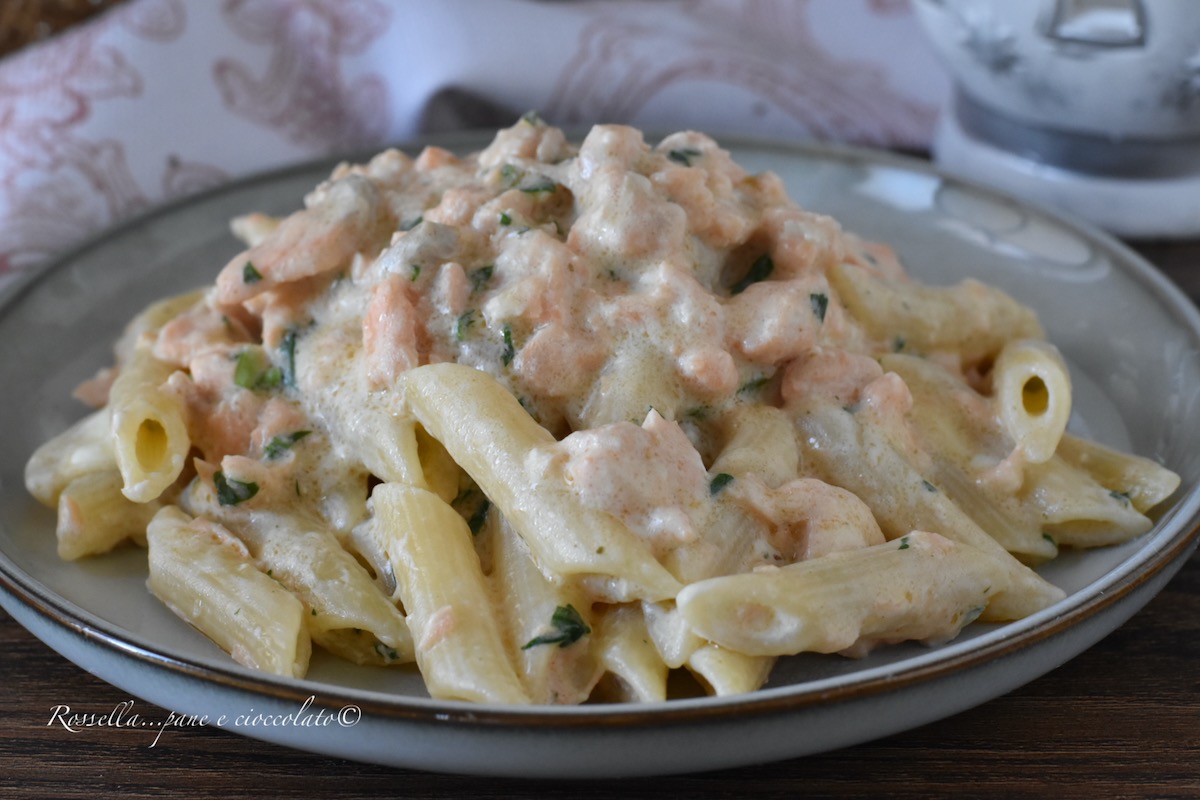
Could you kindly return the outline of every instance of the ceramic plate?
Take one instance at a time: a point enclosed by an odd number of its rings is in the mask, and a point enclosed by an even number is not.
[[[1161,460],[1183,476],[1182,488],[1148,534],[1119,547],[1062,556],[1042,572],[1069,593],[1064,601],[1028,619],[1002,626],[973,624],[958,640],[941,647],[897,646],[856,661],[827,656],[783,659],[764,690],[743,697],[685,699],[664,705],[515,709],[430,700],[411,671],[354,667],[317,655],[306,680],[286,680],[242,669],[147,594],[144,552],[132,549],[80,563],[62,563],[55,554],[52,513],[35,504],[23,491],[23,465],[33,449],[84,412],[69,396],[74,385],[111,360],[110,343],[133,314],[152,299],[212,281],[218,269],[240,248],[226,230],[229,217],[252,210],[285,214],[329,171],[330,164],[311,165],[248,180],[165,209],[109,233],[8,291],[0,306],[0,522],[0,602],[18,621],[69,659],[134,696],[229,730],[322,754],[405,767],[476,774],[587,777],[696,771],[800,756],[877,738],[959,712],[1023,685],[1071,658],[1120,625],[1160,590],[1195,545],[1200,489],[1200,317],[1186,296],[1114,239],[940,174],[922,162],[858,150],[726,141],[736,158],[752,171],[775,170],[803,206],[835,215],[850,230],[894,245],[915,277],[941,284],[972,276],[1000,286],[1036,309],[1070,364],[1076,395],[1074,431]],[[480,147],[485,138],[449,141],[459,149]]]

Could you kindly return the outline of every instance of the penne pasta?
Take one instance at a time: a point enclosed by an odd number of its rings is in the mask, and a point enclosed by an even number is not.
[[[127,541],[145,544],[147,526],[161,506],[157,500],[146,503],[134,503],[122,494],[123,481],[118,471],[114,469],[89,472],[70,481],[58,496],[56,536],[58,555],[66,561],[104,553]]]
[[[1069,373],[1057,349],[1044,341],[1021,340],[1007,343],[997,357],[992,369],[993,394],[999,417],[1025,459],[1033,463],[1043,463],[1054,455],[1065,432],[1071,411],[1071,385]]]
[[[1015,619],[1027,616],[1062,599],[1063,592],[1013,557],[920,472],[893,444],[880,426],[849,411],[826,405],[807,408],[796,419],[807,445],[803,452],[821,477],[854,492],[868,504],[888,539],[895,540],[914,530],[931,531],[992,556],[1004,566],[1005,581],[996,584],[983,619]],[[861,470],[859,464],[872,464],[872,470]]]
[[[58,502],[60,493],[73,481],[94,472],[103,472],[116,467],[116,458],[112,443],[110,414],[108,407],[92,412],[37,448],[26,463],[25,484],[28,491],[43,505],[54,507]]]
[[[548,704],[579,704],[587,699],[601,674],[601,668],[595,657],[592,633],[595,623],[589,599],[580,588],[571,582],[552,583],[539,571],[522,539],[497,515],[492,515],[493,551],[490,579],[493,589],[507,601],[497,605],[507,634],[507,640],[520,680],[532,702]]]
[[[298,599],[255,567],[244,546],[223,527],[206,520],[193,520],[175,506],[165,506],[154,516],[147,529],[150,591],[172,611],[216,643],[242,665],[282,676],[302,677],[307,669],[312,642],[304,622],[305,609]]]
[[[405,406],[428,432],[443,445],[519,533],[540,566],[556,574],[599,577],[610,600],[657,599],[673,596],[678,584],[637,539],[613,517],[593,511],[573,500],[563,479],[540,456],[541,449],[553,443],[555,439],[522,409],[516,399],[486,374],[457,364],[436,364],[413,369],[402,377],[400,388]]]
[[[529,698],[515,674],[499,625],[489,602],[488,590],[465,522],[450,506],[428,490],[394,484],[380,484],[372,494],[375,517],[375,535],[382,539],[395,573],[399,596],[404,606],[415,645],[415,657],[430,693],[434,698],[506,703],[529,703]]]
[[[1004,581],[1006,569],[989,555],[931,533],[915,531],[890,542],[850,552],[837,553],[771,570],[709,579],[685,587],[678,596],[680,613],[698,635],[724,647],[751,656],[778,656],[807,652],[864,652],[881,642],[912,640],[934,643],[952,638],[962,627],[982,614]]]
[[[662,702],[667,699],[669,670],[650,638],[639,604],[624,604],[607,607],[598,614],[594,632],[595,648],[598,662],[605,672],[598,684],[598,693],[601,699],[611,702]]]
[[[211,485],[194,481],[180,503],[191,514],[218,522],[242,543],[258,569],[281,584],[304,603],[305,624],[314,643],[343,658],[359,664],[392,665],[413,661],[413,641],[402,613],[349,551],[343,548],[333,531],[319,520],[301,512],[253,508],[243,504],[221,505]]]
[[[242,214],[232,225],[248,248],[215,269],[213,285],[145,306],[114,345],[114,363],[75,391],[97,409],[46,442],[28,458],[24,478],[31,496],[57,512],[56,544],[63,560],[99,555],[128,541],[147,544],[150,593],[244,665],[290,678],[306,674],[313,646],[354,665],[414,664],[432,699],[495,704],[659,703],[680,696],[746,694],[768,684],[776,659],[803,651],[855,656],[906,639],[938,645],[976,619],[999,623],[1050,610],[1065,594],[1035,569],[1065,548],[1107,546],[1146,533],[1181,481],[1168,467],[1067,434],[1073,404],[1069,371],[1030,307],[973,279],[942,287],[917,284],[887,245],[870,243],[789,199],[778,176],[748,174],[709,136],[680,131],[651,146],[635,128],[598,124],[579,142],[528,114],[475,154],[430,147],[415,157],[390,149],[361,164],[342,163],[288,215]]]
[[[183,408],[175,395],[164,389],[164,384],[176,368],[155,358],[147,345],[138,345],[128,356],[112,386],[109,403],[116,461],[124,483],[123,491],[126,497],[136,502],[147,502],[161,495],[182,473],[190,445]]]
[[[917,353],[948,351],[959,353],[965,363],[974,364],[996,356],[1007,342],[1016,339],[1043,338],[1042,328],[1033,312],[1001,291],[969,279],[950,287],[925,286],[906,280],[891,280],[875,276],[864,267],[843,262],[830,270],[829,278],[839,297],[856,320],[890,349],[898,348]]]

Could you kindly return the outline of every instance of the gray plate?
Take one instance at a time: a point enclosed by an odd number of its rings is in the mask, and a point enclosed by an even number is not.
[[[1071,366],[1076,398],[1074,431],[1158,459],[1182,475],[1182,487],[1151,533],[1119,547],[1062,556],[1041,571],[1069,593],[1064,601],[1028,619],[1002,626],[972,625],[958,640],[936,649],[899,645],[858,661],[806,656],[781,660],[765,690],[741,697],[680,700],[663,705],[517,709],[429,700],[414,672],[356,667],[317,655],[306,680],[288,680],[241,669],[147,594],[144,552],[130,549],[80,563],[62,563],[55,554],[52,513],[36,505],[23,491],[23,465],[34,448],[84,413],[69,397],[74,385],[111,361],[111,343],[131,315],[155,298],[209,282],[239,246],[227,232],[228,218],[254,209],[279,214],[297,207],[304,192],[328,174],[330,163],[309,165],[244,181],[173,206],[116,229],[9,290],[0,303],[0,387],[0,604],[37,636],[80,666],[132,694],[181,714],[204,716],[203,724],[319,753],[384,764],[463,773],[527,776],[605,777],[704,770],[804,755],[873,739],[956,713],[1011,690],[1068,660],[1120,625],[1158,592],[1195,546],[1200,500],[1200,316],[1190,301],[1144,261],[1110,238],[1001,196],[940,175],[925,163],[853,149],[746,142],[724,143],[749,170],[780,173],[801,205],[835,215],[849,230],[894,245],[914,276],[929,283],[949,283],[971,275],[1005,289],[1037,310]],[[440,143],[472,150],[488,140],[470,136]]]

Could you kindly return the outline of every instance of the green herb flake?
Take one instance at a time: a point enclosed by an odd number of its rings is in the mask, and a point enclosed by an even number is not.
[[[282,383],[283,375],[279,367],[270,364],[265,355],[261,350],[250,348],[237,353],[234,374],[234,383],[239,387],[254,391],[265,391],[276,388]]]
[[[728,473],[718,473],[711,481],[709,486],[710,496],[714,496],[721,492],[726,486],[734,480],[734,476]]]
[[[756,259],[742,278],[730,288],[733,295],[739,294],[753,284],[768,279],[774,269],[774,262],[769,254],[763,254]]]
[[[765,387],[770,380],[768,376],[762,376],[750,380],[740,386],[738,390],[738,394],[744,394],[758,391]]]
[[[922,484],[925,490],[932,493],[936,493],[938,491],[935,485],[929,481],[923,479]]]
[[[571,604],[555,608],[550,622],[553,632],[534,637],[522,646],[522,651],[539,645],[556,644],[561,648],[565,648],[591,632],[590,628],[584,621],[579,613]]]
[[[824,322],[828,307],[829,299],[827,295],[823,293],[810,293],[810,302],[813,313],[819,322]]]
[[[545,124],[538,112],[534,110],[530,110],[521,116],[520,121],[526,124],[537,127]]]
[[[395,649],[381,642],[376,642],[374,649],[377,654],[383,659],[388,662],[392,662],[400,660],[400,655]]]
[[[1043,532],[1042,537],[1045,541],[1054,546],[1058,546],[1054,538],[1051,534],[1047,532]]]
[[[680,149],[673,149],[668,152],[668,158],[673,161],[681,164],[685,166],[692,166],[692,159],[702,155],[701,151],[693,148],[682,148]]]
[[[269,460],[273,460],[278,458],[288,451],[298,442],[310,434],[311,430],[297,430],[287,434],[279,435],[272,438],[264,448],[264,456]]]
[[[500,177],[503,185],[510,188],[514,186],[520,181],[522,174],[520,170],[512,164],[505,163],[500,170]]]
[[[472,270],[469,276],[471,281],[473,294],[482,291],[492,279],[494,272],[494,265],[487,265],[482,267]]]
[[[257,494],[259,487],[257,483],[241,481],[226,477],[222,471],[216,471],[213,476],[213,480],[219,504],[223,506],[230,506],[237,505],[250,499]]]
[[[503,365],[507,366],[511,364],[515,357],[515,349],[511,329],[508,325],[504,325],[502,329],[502,336],[504,348],[502,355],[502,361]]]
[[[419,225],[423,222],[423,215],[419,215],[414,218],[404,221],[400,224],[399,229],[404,232],[410,231]]]
[[[293,389],[296,385],[295,352],[297,337],[296,329],[290,329],[283,334],[280,346],[284,359],[284,365],[282,375],[283,385]]]
[[[251,261],[247,261],[243,267],[242,275],[244,284],[252,284],[261,281],[263,277]]]
[[[1115,490],[1110,490],[1109,495],[1110,497],[1127,506],[1131,503],[1131,497],[1129,493]]]
[[[901,336],[896,336],[893,341],[893,352],[900,353],[907,347],[907,342],[905,338]]]
[[[506,212],[501,212],[499,216],[499,224],[502,226],[508,226],[512,224],[512,218],[510,214]]]
[[[468,309],[460,315],[456,321],[455,326],[454,333],[456,341],[462,342],[466,339],[472,326],[474,325],[476,313],[474,309]]]
[[[534,194],[553,193],[559,188],[559,184],[551,179],[540,175],[539,178],[529,183],[524,184],[519,187],[520,191],[527,194]]]
[[[418,265],[411,265],[411,273],[410,280],[415,283],[419,277],[421,273],[421,267]]]
[[[910,549],[909,541],[907,536],[900,538],[900,543],[897,549],[901,550]]]

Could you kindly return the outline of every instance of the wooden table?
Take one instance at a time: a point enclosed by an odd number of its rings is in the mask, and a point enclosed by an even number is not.
[[[93,728],[74,734],[48,723],[53,707],[64,702],[79,710],[101,714],[132,698],[62,659],[0,611],[0,798],[149,798],[284,797],[288,798],[491,797],[589,798],[594,797],[912,797],[1200,797],[1200,556],[1194,556],[1157,598],[1120,629],[1071,662],[1011,694],[954,717],[890,738],[829,754],[772,764],[682,777],[568,784],[455,777],[384,768],[303,754],[219,730],[203,728],[173,731],[152,749],[142,736],[117,728]],[[1136,248],[1173,278],[1195,300],[1200,301],[1200,243],[1141,243]],[[165,720],[166,712],[137,700],[137,712]]]

